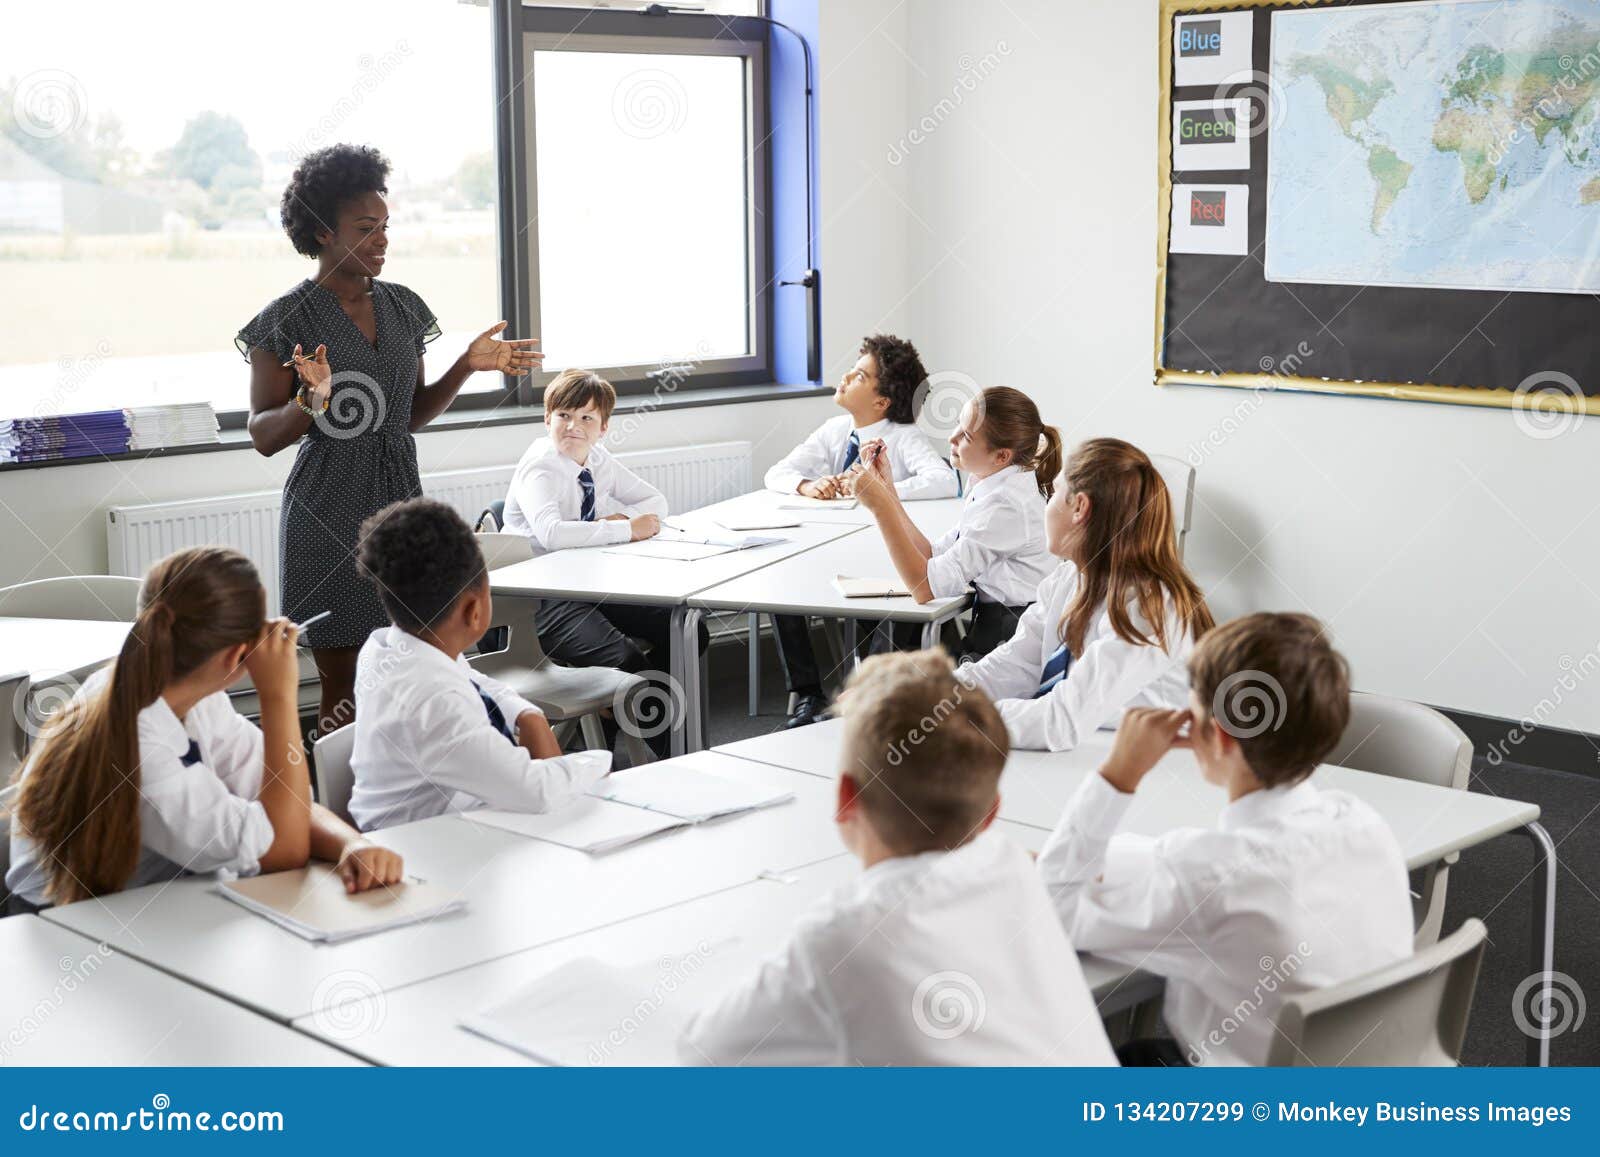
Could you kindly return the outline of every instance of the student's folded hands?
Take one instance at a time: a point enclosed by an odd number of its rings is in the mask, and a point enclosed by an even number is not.
[[[1117,790],[1127,794],[1135,791],[1142,780],[1171,749],[1188,745],[1187,730],[1192,718],[1190,711],[1153,708],[1132,708],[1125,713],[1118,727],[1112,751],[1101,769],[1101,775]]]
[[[404,873],[403,859],[398,853],[377,845],[362,841],[348,845],[335,868],[345,885],[347,893],[358,893],[378,887],[395,885],[402,882]]]

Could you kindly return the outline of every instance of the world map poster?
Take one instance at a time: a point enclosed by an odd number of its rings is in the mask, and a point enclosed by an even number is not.
[[[1265,273],[1268,281],[1540,292],[1600,293],[1600,4],[1589,0],[1433,0],[1426,2],[1283,11],[1272,13]]]

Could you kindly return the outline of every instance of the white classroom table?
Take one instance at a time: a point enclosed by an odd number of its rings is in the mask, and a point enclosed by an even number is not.
[[[685,737],[702,731],[700,683],[689,679],[685,667],[689,653],[698,661],[697,637],[690,637],[686,655],[683,643],[686,599],[696,592],[814,548],[835,538],[860,532],[860,526],[838,523],[812,523],[765,533],[784,541],[691,561],[629,556],[629,544],[557,551],[489,572],[492,591],[499,594],[600,603],[610,602],[672,608],[667,674],[673,686],[683,689],[684,712],[673,728],[673,754],[699,748],[688,744]],[[668,519],[681,527],[709,525],[693,513]]]
[[[841,849],[833,823],[834,784],[786,769],[703,752],[682,758],[684,764],[741,781],[791,790],[796,799],[762,810],[667,833],[598,857],[446,815],[373,833],[373,840],[402,852],[408,873],[454,890],[466,900],[466,909],[416,925],[329,946],[306,941],[216,894],[210,877],[193,877],[45,910],[42,918],[96,939],[191,983],[284,1022],[311,1015],[327,1015],[354,995],[381,993],[755,880],[765,871],[786,872],[838,855]]]
[[[687,513],[669,515],[666,522],[690,530],[722,531],[720,520],[765,519],[800,522],[799,526],[750,533],[782,538],[783,542],[688,562],[628,555],[628,545],[557,551],[489,572],[492,591],[508,595],[669,607],[672,611],[667,675],[683,693],[684,709],[671,734],[674,755],[703,748],[702,669],[697,642],[703,609],[690,605],[692,596],[848,537],[880,553],[852,566],[873,568],[892,578],[894,571],[872,526],[872,514],[859,507],[847,511],[826,508],[783,510],[784,503],[798,503],[798,498],[761,489]],[[959,522],[961,498],[906,503],[915,524],[933,539]],[[851,559],[854,553],[846,547],[839,557]]]
[[[706,613],[742,612],[754,617],[762,614],[812,616],[845,622],[844,656],[854,654],[856,625],[859,620],[915,623],[922,628],[921,647],[936,646],[941,626],[961,613],[971,602],[967,594],[919,604],[910,598],[846,598],[837,591],[833,580],[837,574],[899,581],[887,547],[874,527],[708,589],[690,597],[684,620],[684,631],[696,633],[700,617]],[[757,657],[752,649],[750,673],[753,709]],[[698,653],[690,657],[686,648],[691,679],[698,677]]]
[[[70,619],[0,617],[0,672],[27,671],[36,683],[60,679],[79,681],[119,654],[131,627],[131,623]]]
[[[105,945],[34,916],[15,916],[0,921],[0,1066],[341,1066],[361,1063],[348,1054],[171,977]]]
[[[504,1000],[537,977],[575,959],[590,957],[618,966],[658,960],[660,991],[640,991],[638,1004],[673,1038],[693,1010],[713,1004],[728,985],[739,982],[785,943],[797,919],[825,893],[858,877],[862,869],[854,856],[844,853],[780,876],[764,878],[584,934],[375,996],[340,1010],[339,1023],[363,1026],[360,1034],[338,1036],[338,1044],[379,1065],[534,1065],[524,1054],[460,1027],[460,1020]],[[1081,957],[1086,978],[1106,1016],[1159,991],[1159,981],[1097,958]],[[609,1040],[608,1026],[597,1026],[593,1064],[611,1066],[672,1063],[672,1057],[641,1052],[638,1036]],[[1044,836],[1037,829],[1002,822],[1012,839],[1035,850]],[[325,1031],[315,1018],[304,1018],[295,1025],[313,1036]]]
[[[1540,823],[1538,805],[1476,792],[1457,790],[1325,764],[1312,775],[1316,785],[1348,791],[1371,805],[1394,830],[1409,868],[1414,870],[1501,835],[1518,832],[1531,840],[1540,859],[1532,894],[1532,967],[1546,978],[1553,976],[1557,850]],[[1001,818],[1050,830],[1082,781],[1096,771],[1110,751],[1115,732],[1101,729],[1070,752],[1013,751],[1001,778]],[[1178,827],[1213,827],[1226,800],[1222,790],[1205,782],[1191,751],[1174,750],[1149,774],[1126,815],[1122,830],[1152,837]],[[715,751],[831,779],[837,774],[844,721],[828,720],[803,728],[757,737],[718,747]],[[1550,1038],[1533,1036],[1528,1047],[1529,1064],[1548,1065]]]

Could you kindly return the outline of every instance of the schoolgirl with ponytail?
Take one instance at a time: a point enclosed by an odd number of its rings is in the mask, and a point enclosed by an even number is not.
[[[1097,438],[1081,443],[1066,461],[1046,510],[1049,550],[1062,561],[1039,590],[1038,600],[1022,618],[1013,637],[982,660],[962,669],[963,678],[995,698],[1014,748],[1057,751],[1072,749],[1097,728],[1116,723],[1127,707],[1186,708],[1188,701],[1187,661],[1197,641],[1215,624],[1203,595],[1179,558],[1171,500],[1164,481],[1144,452],[1119,439]]]
[[[350,892],[401,880],[400,857],[366,842],[353,828],[313,802],[298,720],[296,628],[286,620],[265,618],[265,594],[255,568],[243,555],[221,548],[195,548],[156,562],[142,582],[138,616],[116,660],[89,678],[71,703],[54,717],[21,773],[20,788],[11,818],[12,862],[5,881],[15,906],[25,909],[74,902],[190,872],[228,871],[242,875],[304,866],[311,857],[336,862]],[[235,712],[225,689],[249,672],[262,703],[260,728]]]
[[[1055,563],[1045,546],[1045,505],[1062,457],[1059,431],[1043,422],[1034,401],[1010,387],[990,387],[964,405],[956,430],[949,439],[952,463],[967,474],[967,489],[958,526],[931,544],[911,519],[894,486],[881,443],[873,442],[863,449],[864,477],[855,484],[859,502],[874,514],[900,578],[918,603],[964,594],[970,585],[976,593],[971,626],[956,656],[964,660],[982,657],[1010,638]]]

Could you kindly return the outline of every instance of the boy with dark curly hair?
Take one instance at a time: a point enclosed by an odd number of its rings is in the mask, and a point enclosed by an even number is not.
[[[492,603],[485,563],[472,530],[450,505],[419,497],[384,508],[363,525],[358,553],[359,570],[375,587],[393,625],[374,631],[361,649],[357,666],[351,817],[362,830],[373,830],[447,813],[487,806],[534,813],[554,810],[581,796],[610,770],[610,752],[586,751],[563,755],[542,712],[510,688],[470,667],[462,653],[490,627]]]
[[[862,445],[881,439],[901,500],[950,498],[958,495],[957,475],[916,425],[918,393],[928,375],[913,343],[892,335],[872,334],[863,339],[858,358],[837,384],[833,401],[847,413],[828,420],[765,474],[766,488],[821,500],[853,496]],[[787,726],[796,727],[815,722],[827,705],[806,619],[800,616],[774,616],[775,632],[788,688],[798,699]]]

